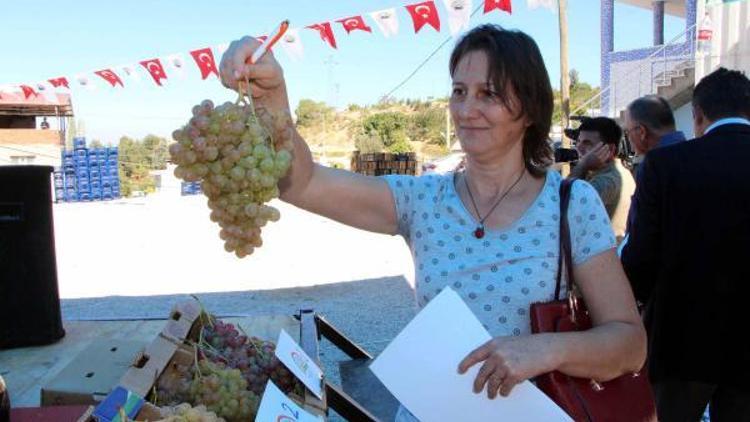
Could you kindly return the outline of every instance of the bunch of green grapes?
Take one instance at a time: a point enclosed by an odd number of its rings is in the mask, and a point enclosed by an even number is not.
[[[225,419],[218,416],[213,412],[209,411],[204,405],[200,405],[193,407],[188,403],[182,403],[176,406],[164,407],[160,407],[160,412],[163,419],[155,422],[225,422]]]
[[[270,200],[279,196],[278,182],[289,170],[292,160],[291,120],[288,115],[273,115],[263,110],[256,114],[252,105],[227,102],[217,107],[208,99],[193,108],[193,116],[187,125],[175,131],[172,136],[177,142],[169,146],[171,160],[178,165],[174,174],[179,178],[189,182],[201,181],[202,192],[208,197],[208,205],[211,210],[210,219],[221,226],[220,237],[225,243],[225,249],[241,258],[251,254],[262,245],[261,229],[268,221],[277,222],[281,215],[276,208],[266,205]],[[269,131],[259,122],[259,117],[267,124]]]
[[[198,370],[191,386],[192,403],[205,406],[209,410],[224,418],[229,422],[236,422],[253,420],[260,404],[260,397],[247,389],[248,385],[240,370],[226,367],[222,364],[204,360],[198,362]]]

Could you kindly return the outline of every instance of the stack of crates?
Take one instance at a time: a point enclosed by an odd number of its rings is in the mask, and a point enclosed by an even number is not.
[[[201,194],[202,192],[200,182],[189,182],[181,181],[181,196],[194,195]]]
[[[120,185],[118,171],[118,151],[116,147],[104,148],[87,148],[85,138],[77,137],[73,141],[74,147],[73,151],[63,150],[62,155],[62,192],[58,192],[56,187],[56,199],[68,202],[109,200],[120,197]]]

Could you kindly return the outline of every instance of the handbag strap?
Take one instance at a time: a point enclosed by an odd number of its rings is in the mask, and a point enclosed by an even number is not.
[[[567,292],[572,292],[574,282],[573,279],[572,251],[570,231],[567,217],[573,183],[576,179],[570,179],[566,178],[561,181],[559,194],[560,198],[560,212],[559,245],[558,268],[556,280],[555,295],[555,300],[560,300],[561,283],[564,269],[566,282]]]

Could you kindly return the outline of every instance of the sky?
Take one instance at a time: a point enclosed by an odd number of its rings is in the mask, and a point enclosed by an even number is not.
[[[121,136],[140,138],[150,133],[165,137],[188,121],[192,106],[207,98],[216,102],[235,101],[237,94],[225,89],[213,75],[204,81],[189,55],[189,51],[230,42],[245,35],[260,35],[271,31],[282,19],[289,19],[293,28],[362,14],[373,32],[354,31],[348,36],[339,24],[333,23],[338,49],[331,49],[314,30],[300,29],[305,57],[295,62],[280,48],[275,49],[275,55],[284,69],[292,109],[305,97],[344,108],[349,104],[373,104],[399,84],[450,35],[443,0],[435,0],[441,19],[441,33],[428,26],[415,35],[410,16],[403,6],[419,1],[389,0],[279,0],[252,1],[135,0],[130,2],[5,0],[0,35],[0,84],[34,83],[61,76],[74,80],[78,73],[88,73],[97,85],[93,91],[72,86],[72,101],[77,120],[84,122],[85,137],[116,145]],[[558,17],[556,13],[543,8],[530,9],[524,0],[513,0],[513,14],[495,11],[485,15],[480,11],[472,17],[469,27],[490,22],[526,32],[538,42],[554,87],[558,87],[560,78]],[[569,46],[569,67],[577,69],[582,81],[598,86],[600,63],[600,9],[598,0],[568,0]],[[180,52],[187,66],[182,79],[167,69],[169,81],[164,87],[157,87],[143,70],[140,81],[113,88],[91,72],[158,57],[162,58]],[[450,86],[447,63],[455,38],[449,41],[417,74],[392,95],[397,98],[447,97]],[[652,45],[652,19],[650,10],[615,3],[615,51]],[[371,19],[368,12],[396,7],[400,32],[386,39]],[[668,16],[665,22],[665,41],[684,31],[684,19]],[[481,0],[473,0],[474,9],[481,4]]]

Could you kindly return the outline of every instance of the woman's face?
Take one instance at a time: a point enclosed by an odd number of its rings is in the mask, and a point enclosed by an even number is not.
[[[528,125],[524,116],[518,117],[516,112],[503,104],[488,76],[488,62],[485,51],[472,51],[463,56],[454,70],[450,108],[457,135],[465,152],[471,156],[497,154],[503,155],[516,147],[521,147],[525,130]],[[519,103],[514,93],[505,93],[513,109],[518,109]],[[510,90],[510,84],[506,84]]]

